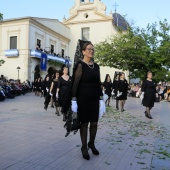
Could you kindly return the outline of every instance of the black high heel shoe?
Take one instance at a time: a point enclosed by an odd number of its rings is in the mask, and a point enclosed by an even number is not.
[[[47,111],[48,106],[44,105],[44,109]]]
[[[153,119],[151,115],[149,114],[148,113],[148,118],[151,119]]]
[[[66,116],[67,115],[63,114],[63,119],[64,123],[66,120]]]
[[[99,151],[96,149],[94,144],[91,144],[89,141],[88,145],[88,149],[89,147],[91,149],[93,154],[95,155],[99,155]]]
[[[81,150],[83,158],[87,160],[90,160],[90,155],[89,155],[87,147],[81,147]]]

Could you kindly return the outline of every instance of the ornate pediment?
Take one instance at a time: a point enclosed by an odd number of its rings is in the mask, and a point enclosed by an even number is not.
[[[64,25],[65,23],[66,25],[71,23],[71,24],[79,22],[88,22],[101,21],[113,19],[111,18],[113,17],[105,15],[106,11],[106,5],[99,0],[89,1],[91,0],[84,0],[83,2],[80,0],[76,0],[75,4],[70,10],[70,17],[64,20],[63,21]]]
[[[92,0],[94,1],[87,0],[81,1],[83,0],[76,0],[74,6],[71,8],[69,14],[70,12],[70,17],[74,16],[75,15],[76,15],[78,10],[83,10],[87,9],[92,8],[92,7],[96,9],[96,11],[100,13],[105,14],[106,10],[106,5],[99,0]]]

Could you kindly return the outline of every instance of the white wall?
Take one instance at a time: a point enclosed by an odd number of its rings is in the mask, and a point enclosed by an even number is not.
[[[0,40],[1,48],[0,55],[0,59],[6,60],[5,61],[5,63],[1,66],[0,67],[0,74],[1,74],[8,77],[9,78],[17,79],[18,78],[18,74],[17,67],[19,66],[21,69],[19,73],[19,78],[23,81],[27,79],[28,77],[28,50],[27,46],[28,44],[27,42],[28,38],[27,33],[28,27],[28,23],[25,19],[25,21],[21,21],[19,22],[15,21],[7,22],[2,23],[1,35],[2,35]],[[17,36],[17,48],[19,51],[19,56],[17,57],[6,57],[5,54],[5,50],[9,50],[10,46],[10,36]]]
[[[41,47],[42,49],[46,49],[47,51],[50,50],[51,44],[55,45],[54,46],[54,51],[56,54],[61,53],[61,50],[64,45],[65,47],[65,55],[68,55],[68,42],[67,42],[57,35],[52,34],[41,28],[35,25],[31,24],[30,27],[30,39],[29,46],[31,50],[32,48],[32,50],[36,48],[37,43],[37,39],[40,39],[41,41]]]
[[[60,34],[68,38],[69,38],[69,28],[64,25],[60,21],[56,19],[52,19],[38,18],[32,18],[34,19],[47,27]]]

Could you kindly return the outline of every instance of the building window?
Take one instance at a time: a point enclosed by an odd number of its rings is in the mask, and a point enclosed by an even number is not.
[[[54,53],[54,45],[51,44],[51,53]]]
[[[10,49],[17,49],[17,36],[13,36],[11,37],[10,38]]]
[[[88,18],[89,16],[86,12],[84,15],[85,18]]]
[[[84,0],[80,0],[80,3],[84,3],[86,1]]]
[[[40,49],[41,45],[41,40],[37,39],[37,45]]]
[[[82,40],[87,41],[89,41],[89,37],[90,35],[89,34],[90,28],[82,28]]]
[[[62,58],[64,58],[64,52],[65,52],[63,48],[62,50]]]

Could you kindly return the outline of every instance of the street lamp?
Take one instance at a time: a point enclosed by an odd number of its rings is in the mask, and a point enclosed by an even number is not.
[[[18,66],[17,68],[18,72],[18,81],[19,79],[19,70],[22,69]]]

